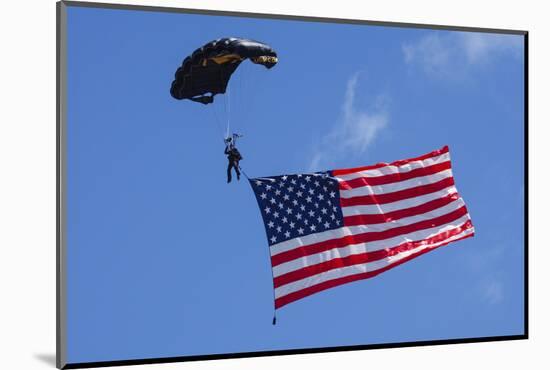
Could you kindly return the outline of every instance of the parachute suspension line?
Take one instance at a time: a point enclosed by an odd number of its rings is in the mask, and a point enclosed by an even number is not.
[[[243,120],[244,98],[243,97],[243,79],[245,72],[246,63],[243,63],[238,72],[238,76],[237,80],[238,88],[236,92],[236,98],[234,99],[235,103],[235,112],[239,113],[234,115],[238,119],[239,125],[242,129],[244,123]]]
[[[222,139],[225,139],[221,121],[220,120],[217,113],[216,108],[216,104],[212,104],[211,109],[211,110],[213,113],[214,117],[214,121],[215,121]]]
[[[231,103],[231,90],[228,86],[227,91],[227,120],[226,133],[226,137],[229,137],[230,133],[230,117],[231,111],[230,113]]]
[[[247,83],[248,75],[248,64],[250,63],[243,63],[243,64],[240,77],[241,77],[240,81],[239,81],[241,88],[240,86],[241,92],[241,121],[242,121],[244,125],[247,121],[247,112],[249,108],[246,101],[246,97],[249,90],[246,81]]]
[[[239,76],[236,76],[235,80],[232,86],[235,87],[235,88],[233,92],[232,105],[232,121],[235,122],[240,122],[239,117],[239,93],[238,80]],[[239,73],[239,71],[236,72]]]
[[[229,137],[228,130],[228,122],[229,118],[227,107],[227,94],[229,90],[228,86],[226,86],[226,91],[222,94],[223,96],[222,101],[223,99],[223,106],[224,116],[222,119],[222,127],[224,122],[226,118],[227,120],[226,129],[224,135],[223,133],[224,138],[224,142]],[[224,83],[223,82],[223,77],[220,70],[219,79],[220,77],[220,84]]]
[[[246,99],[250,92],[246,85],[246,80],[249,73],[249,62],[245,62],[243,66],[240,71],[239,82],[239,94],[240,98],[239,107],[239,123],[243,129],[248,127],[246,114],[249,107],[248,106]]]

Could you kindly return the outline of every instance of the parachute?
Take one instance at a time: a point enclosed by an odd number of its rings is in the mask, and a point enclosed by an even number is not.
[[[252,63],[262,65],[269,69],[276,65],[278,61],[276,52],[268,45],[257,41],[240,38],[222,38],[210,42],[195,51],[189,56],[184,59],[182,64],[177,70],[170,91],[172,97],[179,100],[188,99],[192,101],[204,104],[213,103],[215,94],[225,94],[231,76],[244,60],[249,59]]]

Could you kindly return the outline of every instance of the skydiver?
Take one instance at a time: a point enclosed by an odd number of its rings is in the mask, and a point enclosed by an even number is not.
[[[236,147],[236,138],[241,137],[241,135],[233,134],[233,137],[229,137],[224,140],[226,145],[225,149],[224,154],[226,154],[228,159],[227,176],[227,183],[230,183],[232,179],[231,170],[234,167],[237,177],[238,181],[240,178],[239,161],[243,158]]]

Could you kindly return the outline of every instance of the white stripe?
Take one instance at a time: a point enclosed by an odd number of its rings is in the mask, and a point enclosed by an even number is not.
[[[368,185],[348,190],[340,190],[340,194],[341,198],[349,198],[359,196],[390,193],[414,187],[435,183],[446,178],[452,177],[452,170],[448,169],[434,174],[414,178],[398,182],[388,184],[371,186]]]
[[[419,168],[421,168],[445,162],[450,160],[450,155],[448,152],[441,155],[423,160],[414,161],[400,166],[389,165],[375,169],[361,171],[349,174],[334,176],[339,180],[344,181],[348,181],[356,178],[365,177],[375,177],[398,173],[405,173],[413,170]]]
[[[342,207],[343,216],[363,215],[374,214],[382,214],[403,209],[414,207],[436,199],[442,198],[450,194],[457,193],[455,186],[453,185],[442,190],[412,198],[409,198],[390,203],[367,205],[352,206]]]
[[[290,283],[275,289],[275,295],[276,299],[280,298],[291,293],[299,291],[308,287],[339,278],[363,273],[371,271],[375,271],[396,263],[412,254],[416,253],[428,248],[433,248],[463,237],[474,232],[474,229],[468,229],[461,233],[445,240],[437,243],[422,246],[412,250],[379,260],[364,264],[361,264],[335,269]]]
[[[271,256],[274,256],[283,252],[294,249],[298,247],[303,247],[328,240],[341,238],[350,235],[359,234],[367,232],[377,232],[407,225],[417,222],[442,216],[460,208],[465,205],[461,197],[460,198],[444,206],[423,214],[417,215],[383,223],[357,226],[350,226],[308,235],[298,238],[291,239],[277,244],[273,244],[270,248]]]
[[[383,249],[395,247],[407,242],[419,241],[431,238],[438,234],[452,230],[461,226],[471,218],[467,214],[448,224],[414,232],[382,240],[368,242],[350,245],[339,248],[335,248],[319,253],[298,258],[273,267],[273,276],[277,277],[284,274],[310,266],[329,261],[333,259],[342,258],[352,255],[361,254],[378,251]]]

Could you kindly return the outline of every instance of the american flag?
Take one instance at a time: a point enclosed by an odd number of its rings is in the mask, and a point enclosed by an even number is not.
[[[346,283],[372,277],[441,246],[474,235],[474,229],[463,199],[458,194],[452,173],[449,150],[447,146],[441,149],[415,158],[363,167],[322,172],[265,177],[250,179],[263,218],[270,251],[274,282],[276,309],[315,293]]]

